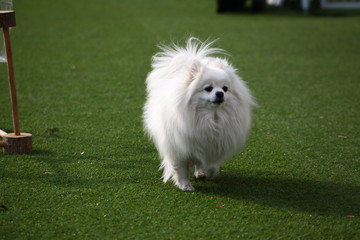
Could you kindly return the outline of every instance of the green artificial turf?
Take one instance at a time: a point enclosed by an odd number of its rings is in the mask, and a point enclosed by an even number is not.
[[[167,1],[111,0],[106,1],[66,0],[59,1],[38,0],[34,1],[15,1],[17,26],[11,32],[19,106],[21,131],[33,134],[33,153],[29,155],[0,155],[0,239],[360,239],[360,96],[359,92],[360,82],[360,16],[355,14],[341,17],[328,15],[322,17],[304,16],[295,12],[269,11],[256,15],[245,13],[216,14],[214,1],[206,0]],[[229,59],[248,83],[260,106],[254,110],[252,131],[244,151],[234,156],[222,166],[220,175],[215,181],[193,181],[196,193],[182,193],[170,183],[162,184],[157,152],[142,130],[142,109],[145,99],[145,78],[150,68],[150,57],[157,51],[156,44],[174,42],[182,43],[191,35],[204,39],[219,39],[215,45],[228,51],[231,55]],[[6,65],[0,64],[0,128],[12,132],[11,110],[8,89]]]

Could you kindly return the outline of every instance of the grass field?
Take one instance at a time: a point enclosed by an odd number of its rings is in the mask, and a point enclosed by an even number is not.
[[[244,14],[216,15],[214,0],[152,1],[128,0],[89,1],[83,0],[72,1],[20,0],[15,2],[17,25],[11,32],[19,106],[21,131],[33,133],[33,155],[0,155],[0,239],[360,239],[360,66],[360,16],[328,17],[303,16],[299,13],[266,12],[258,15]],[[196,193],[183,193],[171,184],[162,184],[157,152],[142,130],[142,107],[145,101],[145,77],[150,68],[150,58],[157,51],[156,43],[172,41],[182,43],[191,35],[204,39],[219,39],[215,45],[231,53],[230,60],[250,87],[260,106],[254,110],[253,127],[246,148],[223,165],[220,176],[214,181],[193,181]],[[12,132],[11,110],[5,64],[0,64],[0,128]],[[57,132],[48,131],[57,127]]]

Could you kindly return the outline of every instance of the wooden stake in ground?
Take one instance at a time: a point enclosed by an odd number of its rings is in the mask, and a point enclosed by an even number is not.
[[[6,52],[8,73],[12,110],[13,125],[14,129],[14,133],[10,133],[8,134],[3,131],[0,132],[0,136],[5,140],[0,143],[0,147],[3,147],[3,152],[6,153],[16,154],[31,153],[32,151],[32,135],[28,133],[21,133],[20,130],[19,118],[16,91],[15,79],[11,46],[10,37],[10,33],[9,28],[16,26],[15,17],[15,11],[0,11],[0,25],[3,29],[3,34]]]

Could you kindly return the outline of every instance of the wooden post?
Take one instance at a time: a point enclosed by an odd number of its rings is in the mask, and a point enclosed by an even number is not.
[[[14,11],[0,11],[0,27],[3,28],[3,34],[6,52],[8,73],[8,78],[9,82],[12,110],[14,133],[7,133],[1,130],[0,131],[0,136],[4,139],[0,143],[0,147],[2,147],[4,153],[15,154],[27,154],[32,152],[32,135],[28,133],[21,133],[20,130],[17,99],[16,90],[15,79],[11,46],[10,37],[10,33],[9,28],[16,25],[15,19],[15,15]]]
[[[8,26],[3,28],[3,33],[6,51],[8,74],[10,92],[12,108],[13,123],[14,131],[15,135],[18,136],[20,135],[20,126],[19,121],[18,108],[16,92],[15,77],[13,63],[12,53],[11,49],[10,34]]]

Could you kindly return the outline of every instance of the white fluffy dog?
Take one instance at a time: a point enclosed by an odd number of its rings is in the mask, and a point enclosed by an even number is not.
[[[152,57],[152,70],[148,75],[146,80],[147,88],[147,100],[144,107],[143,117],[145,130],[154,142],[162,160],[160,169],[163,169],[163,181],[166,182],[171,178],[182,191],[195,191],[189,180],[189,171],[191,166],[195,167],[195,178],[213,178],[218,174],[220,165],[233,154],[241,150],[245,144],[251,123],[251,106],[255,104],[250,92],[245,83],[237,74],[235,69],[230,65],[226,59],[209,56],[213,54],[224,53],[223,49],[211,48],[211,43],[202,42],[195,38],[189,38],[185,48],[174,45],[170,47],[160,46],[161,51]]]

